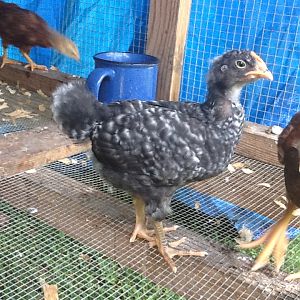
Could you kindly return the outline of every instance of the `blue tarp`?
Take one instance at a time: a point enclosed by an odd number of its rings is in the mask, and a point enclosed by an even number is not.
[[[260,55],[267,63],[274,75],[274,81],[271,83],[267,81],[260,81],[253,85],[247,87],[242,98],[248,120],[267,125],[276,124],[285,126],[292,115],[300,109],[300,75],[299,71],[300,57],[300,1],[271,0],[263,1],[242,0],[238,1],[226,0],[219,0],[213,1],[206,0],[202,1],[193,1],[193,5],[186,52],[186,62],[184,66],[183,86],[181,97],[186,100],[192,99],[196,101],[202,101],[206,88],[204,79],[210,59],[230,49],[251,49]]]
[[[252,211],[248,209],[237,206],[220,198],[208,195],[187,187],[182,188],[177,190],[174,196],[174,198],[184,203],[188,206],[194,209],[195,207],[195,202],[199,203],[199,210],[203,213],[212,217],[223,217],[231,222],[238,231],[244,228],[250,229],[253,235],[253,239],[257,239],[267,230],[274,224],[274,221],[266,217]],[[292,239],[299,235],[300,231],[299,229],[293,227],[289,227],[287,233],[289,239]]]
[[[284,0],[242,0],[238,1],[226,0],[193,0],[190,25],[188,35],[182,84],[181,100],[203,101],[206,89],[205,76],[211,59],[227,50],[235,48],[254,50],[264,58],[273,73],[275,78],[273,82],[261,81],[248,87],[244,93],[243,98],[248,120],[266,125],[275,124],[284,126],[293,114],[300,109],[300,78],[299,73],[300,51],[300,32],[299,28],[300,0],[296,0],[288,2]],[[75,41],[81,53],[81,62],[78,63],[47,49],[36,48],[32,50],[32,57],[40,63],[48,65],[53,64],[62,70],[66,72],[86,77],[93,67],[92,55],[98,52],[114,50],[121,51],[143,52],[145,48],[149,5],[149,0],[124,0],[120,1],[104,0],[14,0],[13,2],[38,13],[53,27],[62,32]],[[20,59],[21,57],[17,51],[13,49],[13,57]]]

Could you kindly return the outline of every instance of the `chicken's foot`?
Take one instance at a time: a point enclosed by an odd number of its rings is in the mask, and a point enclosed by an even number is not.
[[[257,240],[249,243],[239,243],[239,247],[243,249],[249,249],[254,248],[261,245],[265,246],[263,250],[259,255],[256,260],[254,265],[251,270],[254,271],[258,270],[268,264],[270,256],[273,255],[274,259],[275,268],[277,272],[281,269],[280,268],[284,262],[286,252],[288,244],[288,240],[286,236],[286,231],[290,222],[293,218],[293,212],[297,207],[290,201],[284,214],[280,220],[274,225],[261,237]]]
[[[135,241],[137,237],[144,239],[150,242],[154,240],[154,237],[151,237],[151,235],[149,231],[146,227],[145,205],[144,201],[141,198],[137,197],[133,197],[133,201],[135,208],[136,218],[136,222],[135,227],[130,239],[130,243]]]
[[[7,64],[17,64],[15,65],[21,64],[20,62],[13,60],[8,59],[7,50],[7,48],[3,47],[3,51],[2,62],[0,68],[2,68]]]
[[[162,222],[159,222],[155,221],[154,224],[154,229],[156,234],[155,241],[155,245],[157,246],[159,251],[173,272],[176,273],[177,269],[173,260],[171,259],[175,256],[200,256],[202,257],[208,254],[204,251],[180,250],[175,249],[172,247],[176,247],[186,240],[183,238],[178,241],[172,242],[168,244],[167,244],[165,236],[165,232],[163,227]]]
[[[155,232],[156,231],[147,229],[147,225],[145,213],[145,206],[144,202],[141,198],[137,197],[134,197],[133,202],[135,207],[136,217],[136,222],[135,227],[130,239],[130,243],[135,241],[137,237],[143,239],[148,240],[146,241],[150,242],[150,247],[155,241]],[[164,228],[164,232],[168,232],[177,230],[179,226],[175,225],[173,226]]]
[[[47,67],[43,65],[39,65],[34,62],[25,51],[21,51],[22,54],[29,63],[30,64],[25,65],[25,68],[30,68],[32,72],[33,71],[36,69],[38,70],[47,71],[48,69]]]
[[[290,281],[297,279],[300,279],[300,272],[292,274],[291,274],[286,277],[285,280]]]

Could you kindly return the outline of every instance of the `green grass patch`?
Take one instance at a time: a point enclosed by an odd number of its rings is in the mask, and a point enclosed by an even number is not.
[[[59,288],[59,295],[62,300],[66,299],[79,300],[85,299],[94,300],[113,300],[117,299],[132,300],[146,300],[167,299],[182,300],[186,299],[165,288],[160,287],[130,268],[122,268],[116,262],[75,240],[54,228],[24,212],[18,210],[4,202],[0,202],[0,213],[6,216],[7,220],[6,224],[0,228],[0,300],[17,299],[23,300],[42,299],[42,292],[40,284],[41,278],[49,284],[57,284]]]

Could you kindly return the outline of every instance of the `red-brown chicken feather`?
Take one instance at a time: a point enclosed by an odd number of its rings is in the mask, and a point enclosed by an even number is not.
[[[39,16],[32,11],[21,8],[15,4],[9,3],[5,3],[4,1],[0,1],[0,37],[2,38],[3,54],[3,61],[1,67],[2,67],[7,63],[13,63],[7,59],[7,46],[12,45],[20,49],[20,50],[29,63],[32,70],[43,66],[35,65],[33,61],[29,57],[29,53],[32,47],[38,46],[46,48],[53,48],[70,57],[79,60],[79,53],[77,47],[73,42],[49,27],[47,23]]]

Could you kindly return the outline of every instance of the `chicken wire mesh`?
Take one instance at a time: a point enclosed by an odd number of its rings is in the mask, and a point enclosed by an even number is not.
[[[267,125],[276,124],[285,126],[295,112],[299,110],[300,90],[299,62],[300,54],[300,40],[299,29],[300,1],[270,1],[233,1],[229,0],[205,1],[193,1],[185,58],[181,94],[181,99],[203,102],[206,87],[204,78],[209,66],[209,60],[229,49],[250,49],[261,55],[274,75],[274,81],[271,83],[263,81],[247,86],[241,98],[246,110],[246,116],[248,120]]]
[[[174,197],[173,213],[168,222],[182,225],[178,231],[167,236],[171,239],[187,236],[185,247],[206,250],[210,254],[204,258],[181,258],[176,260],[178,275],[171,274],[155,249],[150,249],[146,243],[139,241],[131,245],[128,240],[134,223],[134,213],[129,196],[105,183],[91,168],[91,164],[83,154],[39,169],[34,173],[24,173],[1,179],[0,186],[1,207],[0,220],[1,249],[0,299],[36,299],[42,297],[41,284],[43,280],[58,284],[60,297],[64,299],[296,299],[300,297],[299,286],[295,283],[283,282],[284,274],[300,270],[298,230],[299,222],[295,222],[290,226],[289,235],[292,240],[283,270],[279,275],[273,273],[271,267],[255,274],[249,271],[257,252],[253,251],[239,252],[233,248],[241,230],[256,238],[280,217],[282,210],[273,203],[285,194],[281,169],[236,156],[235,161],[247,163],[255,172],[252,176],[238,172],[231,174],[227,172],[211,180],[194,184],[179,190]],[[268,124],[273,123],[286,124],[289,118],[299,107],[299,2],[270,1],[266,3],[259,1],[207,1],[193,0],[192,10],[184,63],[181,93],[181,99],[201,102],[205,94],[205,75],[211,58],[233,48],[251,48],[262,56],[275,75],[274,83],[259,82],[247,88],[243,95],[248,120]],[[73,39],[79,45],[82,61],[78,64],[48,49],[33,49],[32,53],[37,62],[57,66],[63,71],[85,77],[93,67],[92,55],[101,51],[130,51],[141,53],[145,51],[149,5],[149,1],[51,1],[13,1],[38,13],[53,26]],[[1,133],[31,128],[49,122],[41,118],[31,118],[7,122],[2,118]],[[24,101],[24,95],[12,94],[10,101]],[[21,59],[17,49],[11,49],[12,58]],[[268,183],[271,187],[258,186],[262,183]],[[36,101],[35,108],[43,103]],[[36,110],[37,115],[42,114],[41,110]]]
[[[91,163],[83,153],[54,163],[37,170],[23,173],[1,179],[0,230],[1,244],[0,266],[0,291],[1,299],[37,299],[42,296],[41,282],[56,283],[59,288],[60,299],[297,299],[300,295],[299,284],[282,281],[286,272],[294,272],[300,267],[299,254],[299,239],[294,239],[290,246],[283,272],[275,275],[270,267],[258,273],[249,272],[252,262],[249,254],[256,255],[252,252],[239,252],[234,247],[239,227],[237,219],[225,216],[233,212],[230,206],[223,207],[220,214],[220,208],[210,206],[210,212],[205,207],[204,202],[188,195],[175,196],[173,207],[174,214],[166,222],[182,225],[177,231],[168,234],[168,240],[187,237],[183,247],[205,250],[209,254],[204,258],[179,258],[175,260],[179,271],[176,275],[171,272],[157,253],[156,249],[150,248],[144,241],[138,240],[132,244],[128,242],[134,222],[134,212],[130,197],[125,193],[112,187],[94,172]],[[255,172],[251,174],[245,174],[241,171],[232,173],[228,171],[216,178],[184,187],[194,191],[201,191],[206,199],[210,195],[239,204],[240,218],[246,220],[249,209],[257,212],[253,222],[260,224],[256,230],[265,230],[259,219],[263,218],[278,219],[283,210],[272,202],[283,194],[282,169],[267,165],[237,155],[233,161],[246,164]],[[268,188],[257,185],[266,180],[272,187]],[[291,226],[295,229],[300,223],[295,221]],[[234,192],[238,186],[238,193]]]
[[[247,87],[242,97],[246,111],[246,115],[248,120],[267,125],[274,124],[285,126],[292,115],[299,110],[300,88],[299,74],[300,42],[299,24],[300,6],[300,1],[270,0],[266,2],[258,0],[231,1],[193,0],[185,55],[180,98],[184,101],[189,100],[203,102],[206,90],[205,78],[211,59],[230,49],[236,48],[253,50],[260,54],[267,63],[274,75],[273,83],[262,81]],[[81,1],[67,0],[63,1],[37,0],[32,1],[14,0],[13,2],[39,13],[49,24],[75,41],[79,48],[82,62],[78,63],[55,52],[47,49],[36,48],[32,49],[32,56],[40,63],[48,65],[55,65],[65,72],[86,77],[93,68],[94,63],[92,57],[95,53],[106,51],[130,51],[138,53],[144,52],[147,40],[147,29],[150,6],[150,0],[100,1]],[[13,58],[22,59],[17,49],[10,49]]]
[[[34,92],[30,92],[25,89],[10,85],[4,82],[0,81],[0,134],[6,134],[18,131],[33,129],[37,127],[46,128],[52,118],[52,114],[50,110],[50,103],[45,102],[46,96],[42,91]]]
[[[80,62],[73,61],[55,51],[39,48],[33,48],[31,56],[38,62],[49,66],[54,65],[63,71],[68,73],[86,77],[93,68],[94,64],[92,57],[97,53],[107,51],[128,51],[137,53],[141,53],[145,51],[149,4],[149,0],[103,0],[81,1],[67,0],[63,1],[57,0],[53,1],[37,0],[32,1],[14,0],[13,2],[24,8],[29,9],[37,13],[45,19],[49,25],[70,38],[77,44],[81,55]],[[17,49],[11,48],[11,56],[20,60],[24,60]]]

